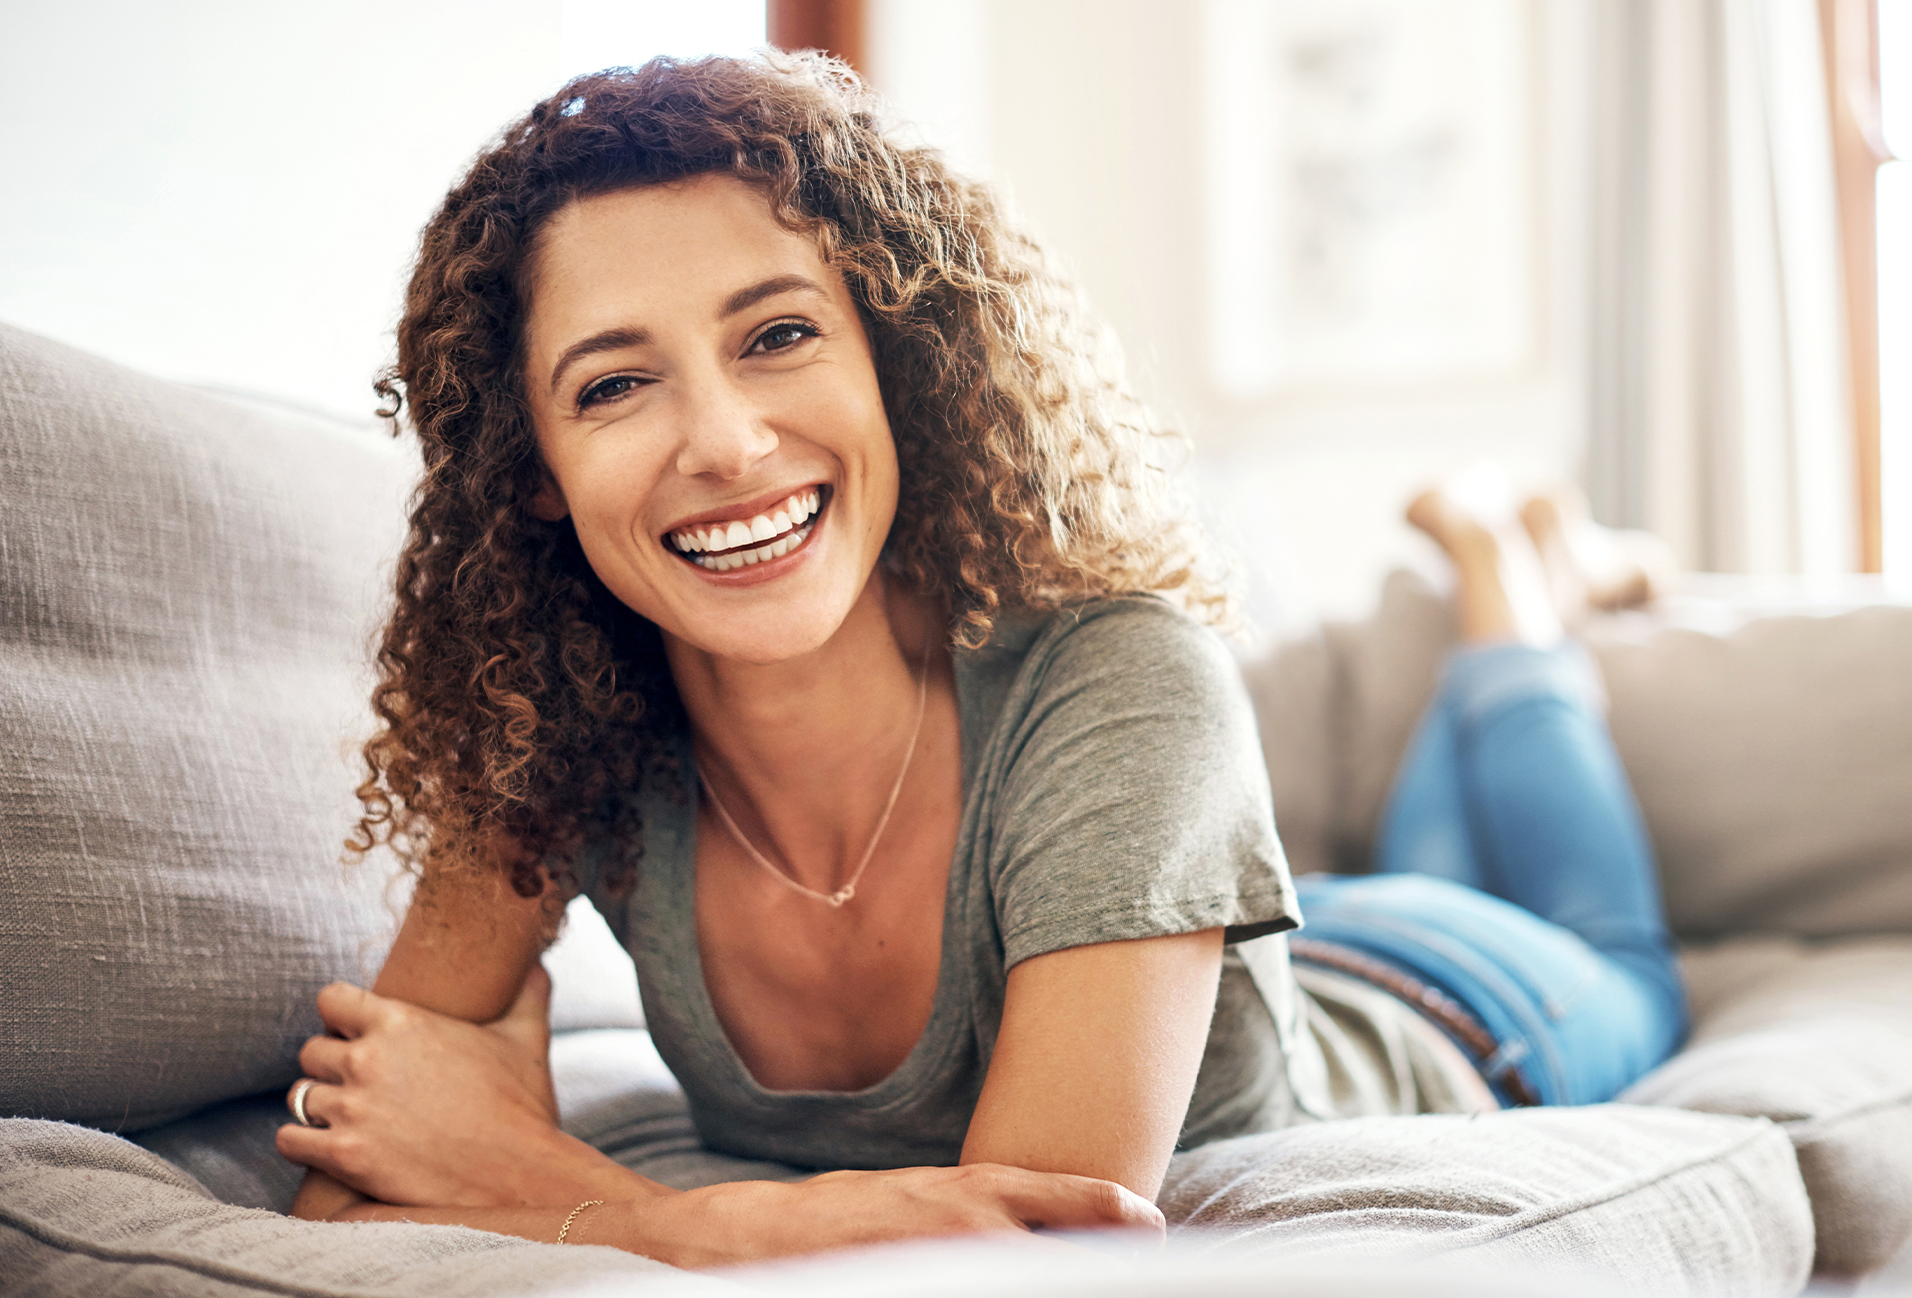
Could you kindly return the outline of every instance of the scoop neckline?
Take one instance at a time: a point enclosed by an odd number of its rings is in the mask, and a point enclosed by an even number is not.
[[[921,1077],[934,1074],[958,1044],[959,1032],[948,1026],[961,1008],[962,981],[955,967],[953,917],[968,888],[959,888],[959,864],[966,855],[971,787],[968,760],[958,759],[963,784],[958,833],[946,874],[936,985],[928,1018],[908,1053],[889,1074],[858,1090],[776,1089],[764,1086],[745,1064],[715,1011],[704,969],[695,908],[696,853],[700,797],[687,735],[679,737],[679,780],[686,796],[678,806],[683,819],[679,841],[684,845],[677,868],[661,872],[662,904],[655,913],[667,918],[660,927],[666,958],[685,971],[692,1031],[702,1037],[739,1092],[760,1108],[792,1103],[825,1103],[878,1108],[913,1098]],[[973,737],[968,734],[963,654],[952,654],[960,743],[966,753]],[[941,1042],[932,1042],[942,1024]]]

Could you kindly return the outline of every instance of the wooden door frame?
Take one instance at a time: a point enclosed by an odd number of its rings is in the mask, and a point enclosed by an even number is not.
[[[1878,167],[1891,157],[1884,144],[1880,107],[1877,0],[1818,0],[1829,100],[1847,319],[1859,532],[1859,570],[1874,573],[1882,570],[1881,394],[1878,325],[1876,229],[1876,179]]]
[[[819,49],[841,59],[860,72],[866,73],[866,14],[863,0],[766,0],[766,27],[769,44],[784,50]]]

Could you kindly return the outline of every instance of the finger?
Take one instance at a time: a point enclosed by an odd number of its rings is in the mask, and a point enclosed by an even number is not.
[[[307,1077],[323,1082],[342,1083],[345,1079],[345,1065],[350,1046],[348,1042],[334,1037],[321,1036],[309,1038],[300,1051],[298,1058],[301,1069]]]
[[[349,1185],[349,1179],[337,1162],[337,1136],[322,1129],[303,1127],[292,1122],[278,1128],[275,1137],[275,1145],[281,1156],[294,1163],[323,1172]]]
[[[362,1035],[381,1018],[389,1003],[387,999],[348,983],[339,982],[330,984],[318,992],[317,1005],[322,1019],[330,1031],[349,1039]]]
[[[1132,1229],[1165,1235],[1166,1220],[1154,1204],[1115,1182],[1068,1175],[1040,1173],[1006,1168],[1002,1192],[1004,1204],[1029,1226],[1053,1229]]]
[[[324,1144],[328,1135],[321,1129],[304,1127],[292,1122],[280,1126],[275,1133],[275,1144],[280,1154],[290,1161],[307,1166],[319,1166],[324,1160]]]

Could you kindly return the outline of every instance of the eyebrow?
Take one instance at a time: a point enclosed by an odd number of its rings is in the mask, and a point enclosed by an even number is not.
[[[770,278],[738,290],[724,300],[719,311],[719,319],[727,319],[769,298],[791,292],[801,292],[828,299],[829,294],[821,285],[802,275],[788,274]],[[603,331],[573,344],[560,355],[553,369],[551,388],[555,394],[567,369],[578,361],[603,352],[644,345],[652,341],[649,332],[638,329],[620,328]]]
[[[551,391],[555,394],[567,369],[580,360],[599,353],[644,345],[650,341],[650,334],[644,330],[621,328],[603,331],[574,343],[563,352],[554,366],[551,382]]]
[[[823,287],[807,277],[796,274],[788,274],[770,278],[732,293],[722,304],[719,318],[727,318],[750,308],[771,297],[790,292],[801,292],[827,298],[828,294]]]

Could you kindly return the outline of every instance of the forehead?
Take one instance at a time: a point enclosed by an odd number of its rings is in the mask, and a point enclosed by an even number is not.
[[[781,274],[801,274],[837,288],[842,280],[824,264],[813,239],[777,223],[763,194],[731,175],[710,174],[683,181],[591,196],[571,203],[554,216],[540,236],[529,285],[531,342],[538,347],[541,323],[555,327],[562,318],[572,327],[592,327],[608,312],[627,322],[630,315],[697,310],[719,302],[739,287]]]

